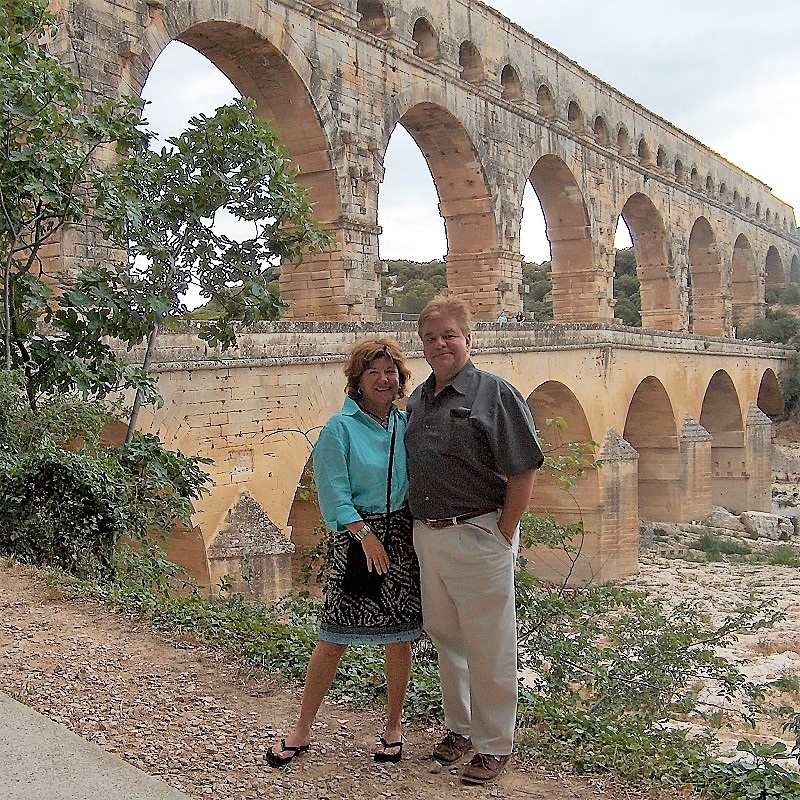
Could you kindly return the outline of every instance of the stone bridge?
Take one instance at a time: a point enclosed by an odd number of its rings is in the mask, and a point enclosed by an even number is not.
[[[531,508],[568,522],[583,518],[588,532],[572,580],[607,580],[634,573],[638,567],[638,519],[685,521],[706,517],[713,504],[736,510],[771,510],[771,420],[783,407],[777,377],[788,351],[775,345],[603,325],[478,323],[473,348],[475,363],[506,378],[526,397],[547,446],[558,456],[570,442],[596,441],[600,468],[590,470],[571,493],[557,488],[549,475],[539,477]],[[298,543],[308,543],[315,518],[299,488],[318,429],[343,403],[345,348],[359,336],[380,334],[397,338],[409,354],[416,383],[429,374],[414,327],[408,323],[278,323],[264,324],[242,335],[238,350],[221,358],[211,355],[191,331],[165,337],[157,356],[160,386],[166,401],[162,409],[143,419],[142,426],[181,450],[213,458],[214,490],[196,505],[195,528],[173,541],[173,553],[211,586],[240,567],[214,543],[218,533],[237,527],[235,506],[245,491],[284,533]],[[565,575],[570,565],[539,552],[538,574],[548,577]],[[263,594],[281,594],[288,589],[286,574],[268,575]],[[547,419],[563,417],[568,424],[562,435],[547,429]]]
[[[610,579],[636,571],[638,517],[668,521],[700,518],[716,503],[735,509],[770,508],[770,419],[782,406],[777,378],[787,353],[779,348],[732,340],[733,329],[763,315],[765,291],[800,275],[800,240],[793,211],[760,182],[476,0],[307,0],[52,0],[65,22],[55,46],[82,79],[87,99],[140,93],[151,68],[166,44],[179,39],[207,56],[279,129],[321,221],[336,237],[332,250],[281,269],[281,292],[291,305],[289,321],[246,333],[237,352],[220,359],[206,354],[191,333],[166,338],[159,368],[166,406],[143,424],[175,447],[214,458],[215,488],[197,507],[194,530],[183,532],[172,548],[211,587],[221,575],[245,569],[236,507],[245,490],[284,533],[295,538],[311,524],[298,489],[315,431],[342,402],[342,357],[348,342],[368,331],[395,334],[410,351],[418,380],[428,373],[411,328],[378,321],[389,299],[381,295],[378,208],[386,145],[398,124],[411,134],[430,167],[447,236],[447,289],[467,300],[479,321],[522,308],[523,290],[519,240],[523,191],[531,184],[542,206],[551,248],[555,325],[477,326],[475,361],[508,378],[527,398],[552,447],[564,445],[545,431],[545,419],[563,415],[569,441],[597,441],[602,468],[591,471],[570,497],[541,479],[533,505],[569,520],[582,516],[589,531],[576,577]],[[643,332],[614,327],[614,235],[621,218],[631,231],[641,289]],[[63,263],[109,254],[90,230],[79,230],[60,245]],[[287,588],[283,572],[262,576],[261,593],[280,594]],[[541,560],[542,574],[562,574],[568,565]]]
[[[448,290],[466,298],[478,318],[494,319],[500,309],[520,309],[523,293],[519,236],[524,188],[530,182],[542,206],[551,247],[555,320],[562,322],[614,322],[614,238],[620,216],[630,229],[638,267],[644,328],[722,336],[762,315],[765,287],[780,286],[800,271],[798,231],[792,209],[771,194],[769,187],[591,74],[488,7],[474,0],[307,0],[53,0],[66,16],[60,52],[79,72],[89,97],[140,93],[153,64],[169,41],[179,40],[205,54],[278,127],[315,205],[316,217],[336,235],[335,248],[282,271],[281,290],[295,319],[376,320],[387,301],[380,289],[378,205],[384,155],[391,134],[399,124],[410,133],[427,161],[438,193],[447,239]],[[80,242],[64,253],[65,259],[84,254]],[[88,242],[90,254],[103,244]]]

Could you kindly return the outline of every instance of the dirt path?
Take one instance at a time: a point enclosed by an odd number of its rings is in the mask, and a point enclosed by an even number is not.
[[[264,766],[264,749],[289,728],[299,698],[296,689],[269,695],[258,682],[240,673],[231,661],[196,644],[153,632],[146,626],[90,602],[66,601],[36,578],[19,569],[0,565],[0,690],[195,799],[231,800],[280,799],[360,800],[368,798],[415,800],[445,800],[473,795],[546,800],[601,800],[605,798],[641,799],[642,795],[623,791],[605,779],[587,781],[552,774],[518,761],[500,780],[485,787],[463,786],[454,770],[435,768],[428,753],[442,731],[407,729],[405,757],[399,765],[376,765],[369,756],[381,721],[376,714],[357,714],[341,706],[325,704],[318,719],[312,750],[282,771]]]

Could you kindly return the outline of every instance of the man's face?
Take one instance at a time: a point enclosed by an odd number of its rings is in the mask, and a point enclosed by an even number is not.
[[[471,343],[471,338],[469,334],[465,335],[454,318],[442,315],[435,315],[427,320],[419,331],[423,346],[424,356],[436,375],[438,381],[449,381],[457,374],[468,361]]]

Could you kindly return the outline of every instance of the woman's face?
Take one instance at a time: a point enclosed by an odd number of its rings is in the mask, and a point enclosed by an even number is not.
[[[388,408],[399,393],[400,379],[397,367],[392,359],[386,356],[381,356],[372,360],[359,379],[359,387],[362,393],[364,404],[371,408]]]

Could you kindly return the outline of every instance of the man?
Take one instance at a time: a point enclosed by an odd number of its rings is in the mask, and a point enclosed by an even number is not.
[[[414,522],[414,542],[421,568],[423,625],[437,649],[447,736],[434,748],[433,757],[444,765],[457,762],[473,747],[476,754],[462,772],[463,782],[482,785],[500,775],[511,757],[517,708],[517,669],[514,570],[519,541],[519,521],[531,497],[535,471],[544,461],[529,408],[516,390],[504,380],[475,368],[470,358],[470,312],[461,300],[437,296],[423,309],[417,328],[432,375],[409,397],[406,441],[409,471],[409,502]]]

